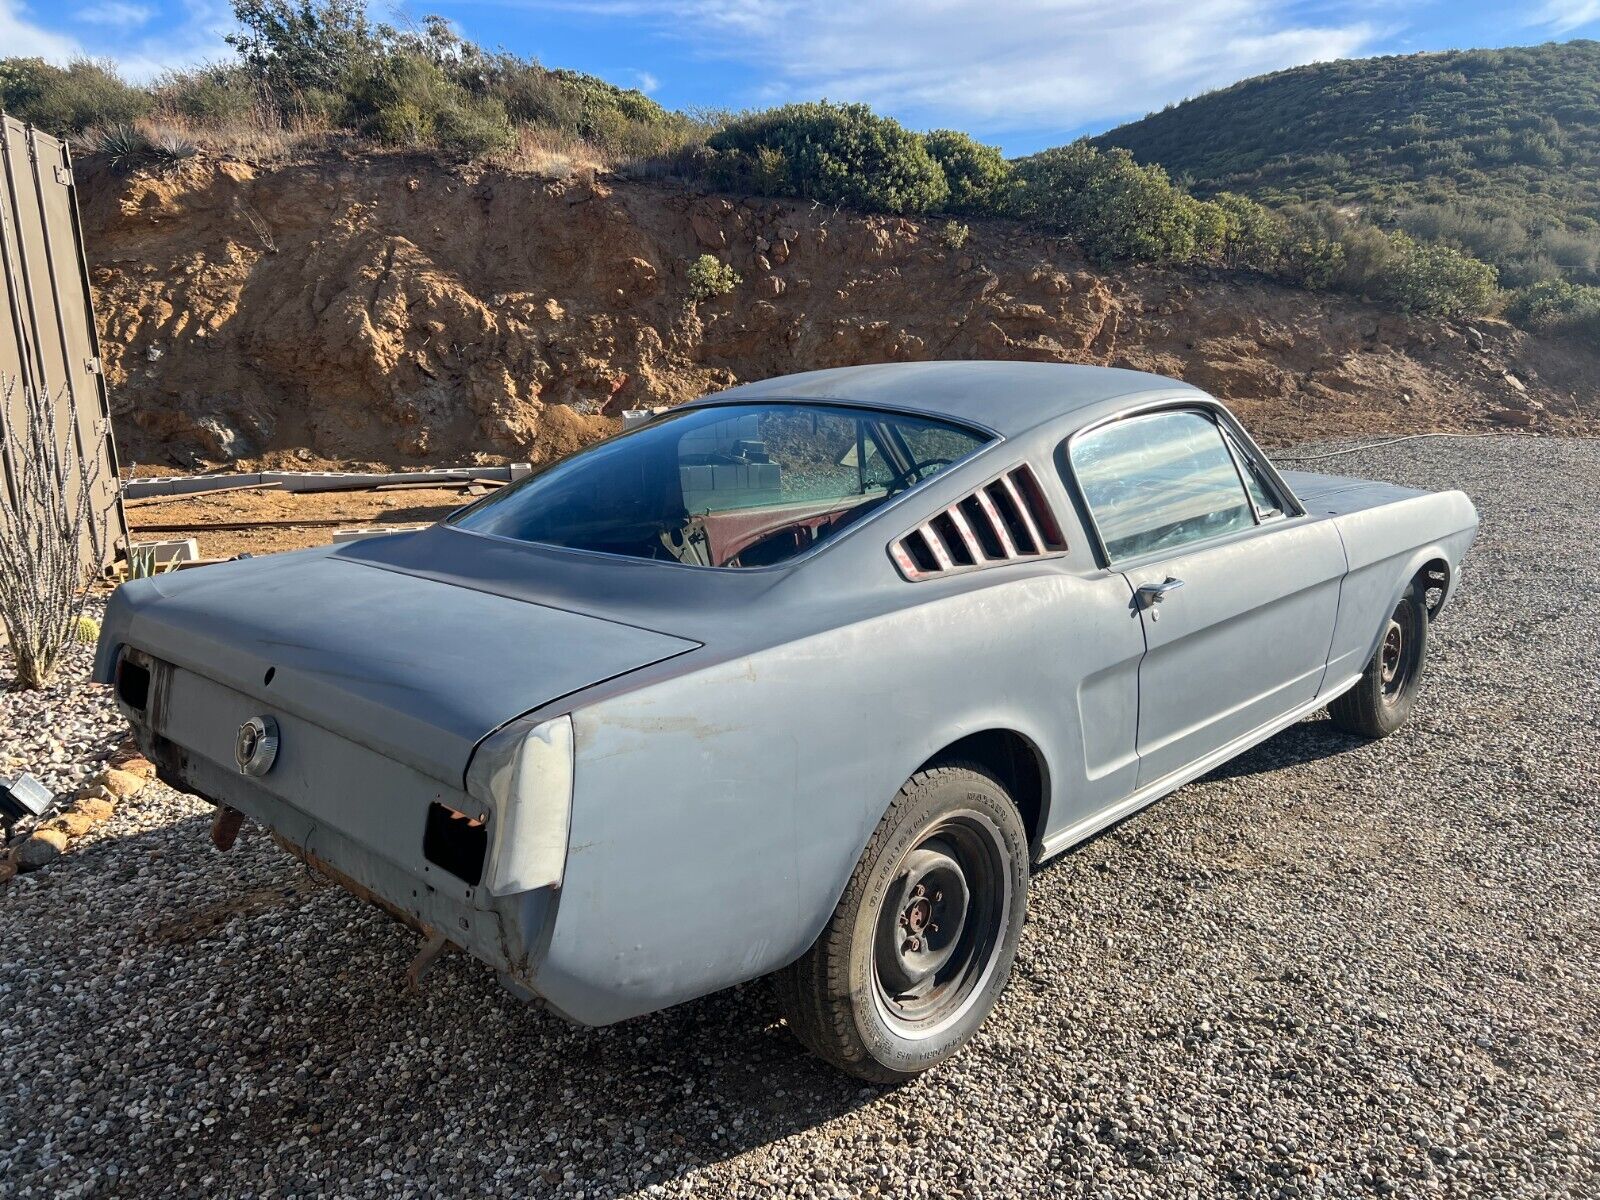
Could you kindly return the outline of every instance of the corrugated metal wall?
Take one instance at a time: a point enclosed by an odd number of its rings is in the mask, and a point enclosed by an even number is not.
[[[13,429],[21,418],[21,387],[28,387],[49,396],[57,403],[59,437],[76,439],[86,459],[100,458],[95,501],[106,517],[108,535],[102,566],[109,566],[127,547],[127,528],[119,496],[118,469],[89,287],[70,158],[66,144],[0,114],[0,378],[18,381],[10,412],[0,412],[0,429]],[[0,486],[12,494],[14,464],[0,454]]]

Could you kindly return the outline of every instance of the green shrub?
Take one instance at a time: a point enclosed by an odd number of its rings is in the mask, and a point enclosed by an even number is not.
[[[946,249],[954,251],[963,247],[970,237],[970,227],[953,219],[945,222],[940,233],[940,242]]]
[[[936,130],[924,135],[923,142],[928,153],[943,171],[949,191],[949,198],[944,207],[950,212],[964,214],[993,213],[1003,202],[1010,183],[1011,168],[998,149],[979,143],[966,134],[951,130]]]
[[[687,275],[691,296],[697,301],[727,294],[743,281],[730,265],[723,263],[711,254],[702,254],[688,268]]]
[[[1575,334],[1600,339],[1600,287],[1579,285],[1559,280],[1538,283],[1512,293],[1506,312],[1507,318],[1524,329],[1559,334]]]
[[[750,176],[753,191],[764,195],[785,194],[791,190],[793,182],[787,157],[781,150],[767,145],[756,148]]]
[[[379,38],[367,22],[365,4],[357,0],[232,0],[233,12],[242,30],[223,39],[237,51],[243,64],[281,103],[290,104],[298,94],[315,91],[338,91],[346,79],[379,53]]]
[[[124,83],[111,65],[83,59],[73,61],[64,69],[38,59],[0,59],[0,108],[57,136],[80,133],[96,125],[130,123],[149,112],[152,106],[150,94]]]
[[[263,98],[261,89],[248,71],[237,64],[213,64],[186,71],[169,71],[159,77],[151,89],[156,106],[163,114],[182,118],[199,125],[220,126],[246,121],[256,116]]]
[[[399,146],[432,146],[470,158],[507,147],[513,136],[504,107],[498,100],[470,94],[447,77],[442,69],[417,53],[386,55],[371,61],[365,70],[350,79],[346,92],[349,122],[376,141]]]
[[[739,119],[707,140],[714,153],[713,176],[725,186],[763,191],[778,180],[773,152],[782,156],[787,194],[872,211],[915,213],[937,210],[950,197],[944,174],[917,135],[860,104],[832,104],[825,101],[783,106]]]
[[[1270,274],[1278,272],[1282,265],[1289,229],[1288,224],[1281,215],[1251,199],[1224,191],[1212,199],[1208,205],[1220,219],[1220,258],[1226,267]]]
[[[1200,214],[1193,199],[1174,185],[1160,167],[1139,165],[1125,150],[1099,151],[1085,140],[1024,158],[1013,166],[1017,185],[1012,194],[1011,210],[1024,219],[1073,236],[1091,260],[1102,264],[1120,261],[1176,263],[1192,260],[1198,251],[1197,222]]]
[[[1497,275],[1493,267],[1441,243],[1421,243],[1400,231],[1388,235],[1394,256],[1371,292],[1404,312],[1449,317],[1474,316],[1487,312],[1493,306],[1497,293]]]
[[[1288,214],[1286,221],[1286,234],[1281,253],[1277,275],[1286,281],[1314,291],[1332,288],[1345,276],[1345,245],[1319,220],[1304,211]]]

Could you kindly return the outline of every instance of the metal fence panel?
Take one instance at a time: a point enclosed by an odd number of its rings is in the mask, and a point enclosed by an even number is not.
[[[105,517],[108,532],[101,567],[109,567],[128,544],[127,527],[120,500],[117,456],[111,432],[108,398],[102,371],[69,152],[66,144],[0,113],[0,378],[15,379],[19,388],[9,411],[0,413],[0,429],[16,428],[21,419],[22,387],[50,396],[57,404],[58,438],[74,438],[86,461],[99,461],[93,500]],[[0,485],[11,495],[16,464],[0,455]]]

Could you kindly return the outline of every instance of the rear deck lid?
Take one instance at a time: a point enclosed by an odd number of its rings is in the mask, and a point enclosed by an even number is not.
[[[118,589],[108,609],[97,678],[105,678],[111,666],[104,658],[125,643],[260,700],[263,712],[287,711],[457,786],[476,743],[507,721],[579,690],[695,648],[699,643],[606,619],[364,564],[320,550],[224,564],[128,584]]]

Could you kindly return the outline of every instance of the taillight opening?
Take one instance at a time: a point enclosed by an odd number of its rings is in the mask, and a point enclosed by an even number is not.
[[[150,673],[147,667],[131,660],[125,654],[118,662],[115,681],[116,694],[123,704],[135,711],[144,711],[148,705],[150,686]]]
[[[437,802],[429,804],[423,839],[423,855],[428,862],[473,886],[479,885],[482,879],[488,845],[487,824]]]

